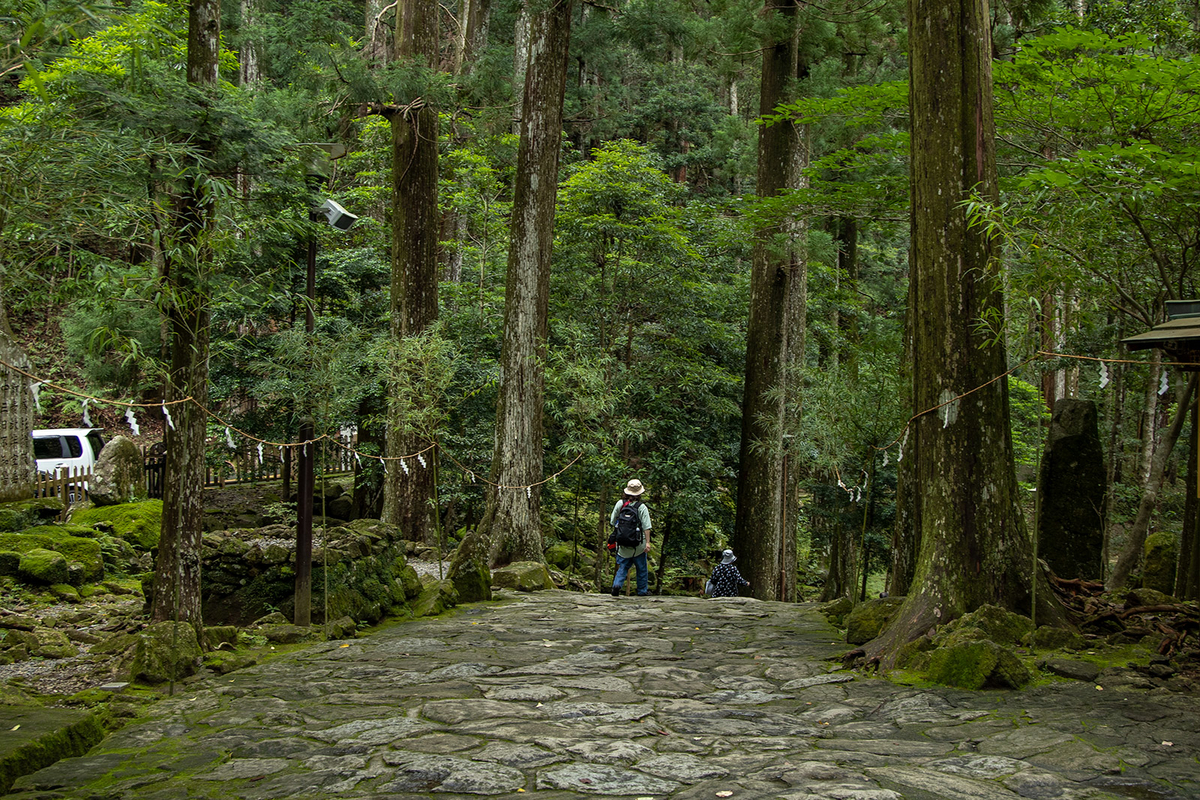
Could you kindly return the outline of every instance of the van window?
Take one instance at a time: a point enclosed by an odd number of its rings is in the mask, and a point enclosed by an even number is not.
[[[79,458],[82,454],[82,444],[80,439],[78,436],[71,435],[63,437],[69,451],[69,457],[74,458]]]
[[[94,457],[98,459],[105,445],[104,439],[99,431],[92,431],[87,434],[88,440],[92,448]]]
[[[37,437],[33,439],[35,459],[55,459],[63,457],[63,449],[60,437],[56,436],[49,436]]]

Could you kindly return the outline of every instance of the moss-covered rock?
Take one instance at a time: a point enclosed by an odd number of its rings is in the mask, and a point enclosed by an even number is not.
[[[18,568],[18,574],[20,578],[31,583],[51,585],[56,584],[66,584],[68,577],[68,560],[60,553],[42,548],[32,548],[21,555]]]
[[[1033,624],[1029,618],[1009,611],[994,605],[983,605],[974,611],[966,614],[938,629],[934,637],[934,643],[941,646],[970,641],[987,640],[1004,645],[1017,645],[1033,632]]]
[[[845,619],[846,631],[846,641],[851,644],[863,644],[877,637],[884,628],[889,624],[904,601],[904,597],[887,597],[872,599],[854,606]]]
[[[258,663],[257,656],[251,652],[219,650],[205,654],[203,658],[203,665],[218,675],[224,675],[234,671],[247,668]]]
[[[194,627],[187,623],[166,621],[152,624],[138,635],[131,668],[132,675],[135,680],[154,685],[185,678],[195,673],[202,654]]]
[[[18,572],[20,560],[20,553],[12,550],[0,550],[0,576],[15,576]]]
[[[434,580],[426,584],[422,592],[412,606],[414,615],[419,617],[426,616],[435,616],[441,614],[457,605],[460,600],[454,583],[449,580],[438,581]]]
[[[223,647],[232,648],[236,646],[238,637],[238,628],[234,626],[209,626],[204,628],[204,645],[206,650],[215,650]]]
[[[1039,626],[1028,639],[1029,643],[1038,650],[1083,650],[1087,645],[1087,641],[1084,636],[1073,630],[1066,628],[1047,626]]]
[[[30,648],[30,655],[48,658],[68,658],[79,654],[79,650],[62,631],[44,627],[37,627],[31,632],[35,645]]]
[[[130,543],[143,552],[149,551],[157,546],[161,530],[162,500],[146,500],[141,502],[96,507],[75,512],[72,516],[72,523],[94,527],[100,523],[109,527],[114,535]]]
[[[5,731],[11,730],[18,741],[5,749],[0,759],[0,795],[7,793],[17,778],[37,771],[62,759],[83,755],[104,737],[105,731],[99,715],[78,709],[46,708],[32,706],[10,707],[5,708]]]
[[[927,678],[935,683],[972,690],[984,688],[1019,688],[1029,682],[1031,676],[1028,670],[1015,654],[992,641],[977,640],[962,642],[939,648],[930,653],[930,660],[925,672]]]
[[[1173,605],[1179,602],[1177,598],[1162,591],[1147,587],[1129,590],[1125,595],[1123,601],[1126,608],[1160,605]]]
[[[826,617],[834,627],[840,628],[845,626],[846,618],[853,609],[854,605],[853,601],[849,598],[843,596],[823,604],[816,609]]]
[[[83,568],[82,576],[84,581],[96,581],[104,576],[104,564],[100,545],[97,541],[77,534],[91,529],[76,526],[42,525],[20,533],[0,533],[0,551],[18,552],[23,556],[33,550],[37,549],[54,551],[62,555],[68,563],[77,561]],[[59,579],[46,583],[68,583],[67,575]]]
[[[492,599],[492,579],[490,567],[490,543],[487,534],[477,529],[466,535],[452,557],[449,572],[449,579],[453,582],[461,603],[476,602]]]
[[[1165,593],[1173,592],[1179,547],[1176,533],[1160,531],[1148,535],[1144,543],[1142,577],[1142,586]]]
[[[81,602],[81,595],[78,589],[69,583],[65,584],[54,584],[49,587],[51,594],[56,598],[62,601],[75,604]]]
[[[574,548],[570,543],[562,542],[555,542],[545,549],[544,556],[546,563],[551,565],[557,569],[565,571],[570,569],[575,552]]]
[[[929,636],[922,636],[901,646],[897,653],[896,666],[901,669],[923,670],[927,668],[930,658],[929,653],[936,647]]]
[[[0,531],[5,532],[14,532],[29,527],[30,523],[27,515],[16,509],[7,507],[0,507]]]
[[[492,582],[494,587],[513,589],[519,591],[528,592],[553,589],[554,585],[549,573],[545,564],[540,562],[527,561],[525,562],[514,562],[492,571]]]

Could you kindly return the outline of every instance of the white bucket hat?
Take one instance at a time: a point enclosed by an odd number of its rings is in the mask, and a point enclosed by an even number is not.
[[[731,564],[737,560],[731,549],[725,549],[722,553],[722,564]]]
[[[634,496],[639,496],[644,492],[645,488],[641,482],[636,479],[631,479],[624,488],[624,493]]]

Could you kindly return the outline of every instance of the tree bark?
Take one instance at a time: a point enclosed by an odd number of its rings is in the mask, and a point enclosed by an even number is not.
[[[424,333],[438,317],[438,268],[437,253],[440,225],[438,202],[438,117],[436,109],[424,102],[412,107],[384,111],[391,124],[393,165],[392,220],[392,263],[390,297],[390,336],[394,342]],[[436,545],[431,503],[434,490],[432,470],[419,467],[415,459],[407,471],[397,462],[391,462],[385,481],[383,520],[399,526],[405,539]],[[398,10],[397,50],[400,58],[415,59],[432,68],[438,61],[437,5],[420,0],[403,0]],[[418,453],[429,447],[434,431],[424,430],[405,417],[405,407],[434,405],[439,398],[421,396],[398,399],[394,383],[389,395],[387,451],[389,458]],[[420,375],[406,386],[420,385]]]
[[[793,219],[756,232],[753,252],[736,521],[732,543],[745,567],[752,595],[760,599],[776,599],[782,595],[788,494],[784,479],[784,433],[789,404],[798,404],[792,375],[803,359],[804,259],[802,241],[808,229]],[[787,35],[767,44],[763,51],[760,112],[766,115],[792,96],[799,67],[796,0],[766,0],[765,11],[787,25]],[[802,131],[795,126],[781,123],[763,128],[759,135],[757,196],[772,197],[793,186],[804,159]]]
[[[392,4],[387,0],[366,0],[365,7],[365,38],[363,52],[363,56],[369,68],[378,68],[392,61],[392,46],[389,27],[384,19],[387,10]]]
[[[543,462],[543,403],[548,324],[549,284],[571,13],[570,0],[552,0],[530,19],[530,54],[525,83],[506,282],[504,328],[491,486],[483,525],[490,533],[496,563],[530,560],[539,561],[543,558],[539,511]]]
[[[202,633],[200,556],[202,528],[209,342],[209,293],[207,282],[213,256],[209,239],[215,215],[214,200],[205,188],[204,163],[215,151],[215,134],[210,131],[192,139],[200,156],[187,173],[185,185],[175,201],[173,228],[175,244],[165,269],[168,326],[170,333],[170,368],[163,396],[168,403],[190,397],[190,401],[170,405],[171,424],[166,427],[163,510],[151,616],[153,621],[186,621]],[[186,82],[210,97],[217,91],[220,38],[220,0],[190,0]]]
[[[511,132],[519,136],[523,129],[524,95],[526,88],[526,74],[531,56],[531,11],[529,7],[529,0],[522,0],[515,25],[514,38],[514,68],[513,77],[514,109]]]
[[[469,75],[473,73],[476,60],[486,46],[491,14],[491,0],[463,0],[459,23],[460,33],[455,54],[455,75]]]
[[[1004,319],[996,241],[985,228],[969,225],[962,203],[975,191],[994,203],[998,196],[992,109],[990,19],[987,0],[909,0],[912,229],[909,273],[916,309],[913,324],[913,394],[918,411],[939,410],[919,416],[913,424],[914,483],[910,488],[918,494],[914,524],[922,540],[911,589],[890,628],[866,647],[869,655],[890,665],[901,644],[986,603],[1029,614],[1034,597],[1034,581],[1039,579],[1037,619],[1051,624],[1064,618],[1044,578],[1030,575],[1031,547],[1021,516],[1009,422],[1005,352],[1001,332],[987,330]]]
[[[1200,460],[1198,452],[1200,445],[1200,405],[1193,402],[1190,412],[1192,420],[1187,463],[1187,477],[1185,485],[1185,506],[1173,595],[1182,600],[1196,599],[1196,574],[1193,566],[1196,562],[1197,530],[1200,517],[1200,494],[1198,487],[1200,480]]]
[[[1149,475],[1144,487],[1137,514],[1129,533],[1126,546],[1106,584],[1106,589],[1113,591],[1124,588],[1130,575],[1140,560],[1152,517],[1157,505],[1158,496],[1163,484],[1169,457],[1181,433],[1194,396],[1200,374],[1192,373],[1179,401],[1174,420],[1161,441],[1154,450],[1149,462]]]

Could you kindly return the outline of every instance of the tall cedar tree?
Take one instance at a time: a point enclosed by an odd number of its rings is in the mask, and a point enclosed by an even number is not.
[[[1031,544],[1021,518],[1009,421],[1005,350],[999,326],[1004,315],[996,240],[985,227],[970,224],[963,204],[973,192],[994,203],[998,197],[992,94],[989,12],[987,0],[909,0],[910,36],[911,197],[910,312],[912,316],[913,398],[921,415],[915,418],[905,458],[913,458],[913,509],[918,558],[910,591],[891,626],[866,649],[887,663],[893,660],[897,647],[928,630],[988,603],[1025,614],[1031,613],[1033,579]],[[1062,622],[1062,610],[1038,577],[1038,621]]]
[[[746,359],[736,523],[733,542],[755,597],[762,599],[794,599],[795,548],[786,546],[788,538],[784,441],[785,414],[793,388],[789,384],[802,357],[803,337],[804,251],[799,245],[804,231],[791,220],[782,224],[757,231],[754,243]],[[799,67],[796,0],[766,0],[765,9],[774,38],[764,46],[759,111],[764,115],[774,113],[777,106],[793,97]],[[758,153],[758,197],[769,198],[794,187],[806,159],[802,158],[803,139],[792,125],[780,122],[760,130]]]
[[[530,24],[530,58],[526,69],[505,294],[504,335],[491,477],[494,484],[480,529],[490,537],[494,562],[542,561],[543,551],[539,515],[543,461],[543,408],[548,329],[550,271],[572,4],[569,0],[529,0]]]
[[[169,405],[171,421],[165,432],[166,455],[162,523],[155,577],[152,618],[155,622],[177,619],[202,630],[200,573],[209,347],[209,300],[207,280],[214,259],[209,238],[215,214],[213,195],[206,189],[205,163],[216,149],[215,133],[208,129],[191,140],[197,156],[184,178],[184,183],[173,203],[173,242],[163,271],[168,305],[167,322],[170,339],[170,367],[164,394],[167,402],[189,400]],[[186,80],[198,99],[200,114],[218,89],[218,60],[220,44],[220,0],[191,0],[189,10]]]
[[[437,320],[438,312],[437,252],[440,220],[438,209],[438,118],[437,109],[424,100],[402,108],[390,107],[383,111],[391,123],[393,167],[392,216],[392,262],[390,296],[390,335],[393,341],[421,334]],[[406,470],[392,468],[385,479],[383,519],[399,526],[406,539],[435,544],[436,526],[432,524],[433,471],[426,469]],[[404,0],[397,11],[397,40],[398,57],[434,69],[439,62],[438,5],[421,0]],[[430,445],[429,437],[406,427],[400,416],[404,404],[390,398],[386,452],[393,457],[420,452]],[[435,402],[429,397],[415,402]]]

